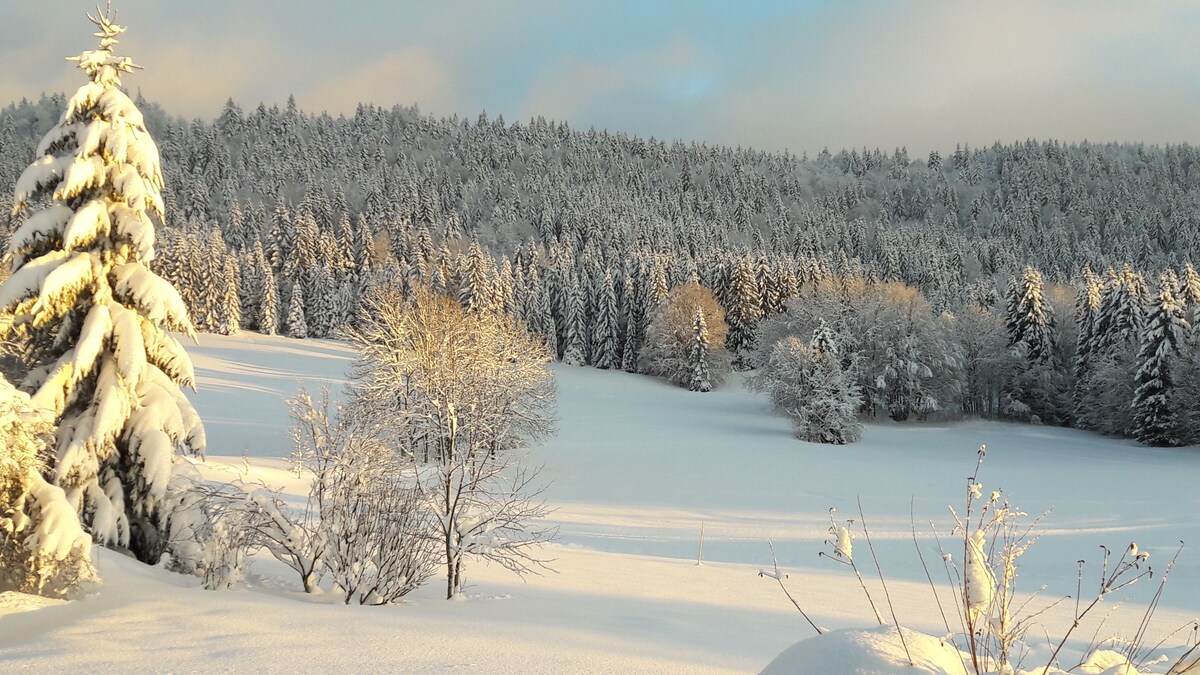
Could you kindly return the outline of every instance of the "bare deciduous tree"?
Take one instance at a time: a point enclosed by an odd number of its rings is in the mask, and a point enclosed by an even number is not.
[[[391,289],[378,288],[365,301],[369,309],[360,325],[346,334],[360,354],[351,376],[357,412],[382,425],[398,452],[418,464],[418,481],[430,504],[447,571],[447,598],[462,592],[464,560],[469,557],[485,558],[521,575],[547,565],[535,550],[554,535],[553,530],[537,523],[548,511],[535,484],[537,472],[523,467],[518,451],[529,441],[542,438],[553,431],[554,384],[546,364],[551,358],[544,345],[513,318],[486,311],[465,311],[453,298],[418,288],[410,299]]]

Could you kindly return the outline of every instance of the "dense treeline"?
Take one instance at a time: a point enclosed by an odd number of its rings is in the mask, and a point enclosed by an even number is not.
[[[495,308],[519,316],[563,362],[637,371],[650,322],[670,290],[691,281],[713,290],[728,324],[726,344],[737,367],[764,365],[776,341],[789,335],[808,342],[814,320],[826,320],[839,341],[838,358],[857,383],[863,411],[901,419],[966,412],[1078,425],[1164,444],[1193,440],[1195,415],[1182,402],[1190,383],[1178,373],[1196,367],[1190,322],[1200,301],[1200,285],[1187,265],[1200,251],[1200,151],[1189,146],[1075,145],[1033,141],[910,159],[905,151],[851,150],[808,157],[571,129],[565,122],[430,117],[413,108],[360,107],[352,117],[307,114],[290,105],[244,111],[231,101],[213,123],[172,118],[151,103],[137,102],[162,152],[169,223],[159,232],[157,271],[180,287],[198,327],[223,333],[243,328],[321,338],[354,319],[368,286],[426,284],[453,294],[468,308]],[[65,106],[57,96],[0,110],[0,180],[11,184],[33,156],[36,142]]]

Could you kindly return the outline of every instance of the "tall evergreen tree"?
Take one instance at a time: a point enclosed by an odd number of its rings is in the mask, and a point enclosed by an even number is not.
[[[278,317],[278,291],[274,275],[269,265],[265,265],[261,270],[262,295],[258,307],[259,316],[257,322],[259,331],[267,335],[273,335],[277,333]]]
[[[563,330],[564,340],[561,346],[563,350],[562,363],[569,365],[585,365],[585,329],[584,325],[585,317],[585,300],[578,279],[573,275],[566,279],[568,284],[564,290],[564,326]]]
[[[17,180],[14,203],[16,213],[33,212],[11,239],[14,273],[0,288],[0,306],[12,310],[13,321],[3,331],[24,344],[26,374],[21,386],[31,392],[34,405],[52,410],[58,427],[52,475],[98,543],[128,549],[143,562],[156,562],[168,546],[168,491],[178,450],[201,454],[205,446],[204,426],[178,387],[194,385],[191,359],[166,329],[193,333],[184,304],[173,286],[147,268],[154,255],[154,218],[163,219],[162,180],[158,149],[134,103],[121,91],[121,76],[136,69],[129,57],[116,57],[112,50],[124,28],[115,24],[110,13],[89,17],[98,28],[99,48],[72,58],[90,79],[67,102],[66,112],[39,144],[38,158]]]
[[[462,270],[457,291],[457,299],[463,307],[471,311],[481,311],[490,307],[489,295],[488,262],[478,241],[473,241],[469,248]]]
[[[1089,266],[1084,266],[1082,282],[1076,296],[1075,307],[1075,316],[1078,333],[1076,353],[1074,367],[1077,380],[1084,377],[1091,357],[1096,348],[1095,341],[1095,332],[1098,322],[1103,290],[1101,283]]]
[[[761,295],[755,271],[748,259],[742,257],[735,265],[731,279],[729,302],[725,315],[729,328],[726,346],[733,353],[735,366],[742,368],[748,367],[748,356],[754,345],[754,332],[758,322],[762,318]]]
[[[1043,280],[1039,271],[1027,266],[1021,278],[1014,281],[1010,289],[1006,315],[1006,325],[1011,345],[1023,344],[1028,358],[1036,363],[1048,363],[1054,356],[1054,320],[1053,311],[1044,296]]]
[[[1200,319],[1200,275],[1191,263],[1188,263],[1185,268],[1177,297],[1178,301],[1183,305],[1186,319],[1193,328]]]
[[[1143,308],[1147,301],[1144,278],[1126,265],[1119,274],[1110,270],[1106,275],[1099,312],[1092,340],[1091,358],[1100,354],[1110,354],[1115,350],[1123,350],[1130,347],[1136,349],[1140,337],[1144,315]]]
[[[617,354],[617,317],[615,289],[611,269],[605,272],[600,292],[596,316],[593,326],[593,365],[600,369],[608,369],[620,367],[620,361]]]
[[[1172,374],[1173,362],[1178,356],[1186,324],[1181,305],[1175,297],[1174,284],[1164,275],[1160,281],[1160,289],[1157,298],[1149,304],[1137,358],[1136,388],[1132,404],[1134,412],[1131,433],[1142,444],[1152,446],[1180,446],[1180,432],[1177,426],[1177,412],[1171,402],[1171,396],[1174,385]]]
[[[693,338],[691,347],[690,360],[692,367],[690,380],[688,384],[689,391],[710,392],[713,388],[709,364],[709,335],[702,308],[697,307],[694,314],[692,329]]]
[[[308,337],[308,328],[305,314],[305,310],[302,285],[296,283],[292,291],[285,327],[287,335],[294,338],[303,339]]]
[[[637,362],[644,330],[643,305],[636,291],[636,287],[632,274],[627,274],[624,280],[622,296],[624,300],[625,313],[624,328],[624,338],[621,355],[621,369],[626,372],[637,372]]]
[[[240,283],[238,267],[233,255],[225,258],[221,285],[220,310],[217,314],[218,322],[214,328],[215,332],[225,335],[231,335],[236,333],[240,330],[241,320],[241,309],[239,295],[239,289]]]

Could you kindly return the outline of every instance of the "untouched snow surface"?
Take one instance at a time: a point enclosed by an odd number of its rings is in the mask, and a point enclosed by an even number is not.
[[[1159,570],[1183,539],[1189,543],[1171,576],[1151,634],[1174,630],[1200,609],[1200,449],[1152,450],[1078,431],[981,422],[940,425],[869,424],[861,444],[837,447],[799,443],[763,397],[745,392],[739,376],[715,393],[691,393],[643,376],[555,365],[559,391],[559,434],[531,452],[531,462],[543,465],[560,539],[547,549],[557,572],[522,581],[495,567],[468,566],[468,602],[445,602],[437,577],[402,604],[379,608],[343,607],[330,595],[305,597],[280,564],[256,560],[245,588],[229,592],[203,592],[195,580],[144,567],[106,550],[97,554],[104,585],[83,601],[0,617],[0,670],[270,670],[534,672],[743,672],[761,669],[790,645],[813,634],[774,582],[756,573],[772,563],[766,541],[773,538],[786,585],[818,624],[832,629],[871,628],[872,613],[852,573],[818,556],[829,529],[828,507],[856,520],[858,495],[902,625],[934,635],[946,633],[914,549],[908,508],[915,510],[921,548],[937,579],[946,578],[927,523],[933,518],[946,542],[951,529],[946,506],[961,507],[979,443],[990,446],[980,478],[986,492],[1002,487],[1015,506],[1035,515],[1052,508],[1042,538],[1022,560],[1018,588],[1052,599],[1074,593],[1077,559],[1086,559],[1085,596],[1099,576],[1100,544],[1119,551],[1135,539]],[[234,337],[204,336],[192,347],[200,390],[192,397],[209,430],[209,477],[245,474],[298,495],[303,489],[284,460],[291,443],[284,399],[299,387],[340,389],[352,354],[343,344],[247,334]],[[1105,634],[1132,634],[1158,578],[1111,597],[1099,615],[1127,596],[1129,604],[1109,619]],[[858,522],[855,555],[878,602],[881,594]],[[1069,624],[1068,606],[1044,615],[1048,633],[1058,638]],[[694,564],[704,524],[704,565]],[[946,545],[957,561],[963,556],[960,540]],[[1091,623],[1075,633],[1085,643],[1096,627]]]
[[[965,655],[927,635],[904,629],[906,644],[901,643],[895,626],[878,626],[870,629],[849,629],[836,631],[799,642],[783,652],[763,670],[763,675],[827,675],[831,673],[854,673],[860,675],[886,675],[890,673],[937,674],[962,671]]]

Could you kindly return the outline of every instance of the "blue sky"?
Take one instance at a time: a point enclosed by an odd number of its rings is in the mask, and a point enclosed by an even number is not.
[[[913,152],[1030,138],[1200,143],[1200,3],[1174,2],[893,2],[752,0],[652,2],[608,0],[593,2],[495,1],[117,0],[118,17],[130,30],[119,49],[145,68],[125,82],[179,115],[213,117],[230,96],[249,109],[261,101],[280,103],[293,93],[303,109],[350,113],[360,100],[385,105],[419,103],[425,111],[475,116],[482,110],[514,120],[538,115],[643,135],[816,152],[822,147],[907,146]],[[84,13],[95,4],[75,0],[0,0],[9,28],[0,48],[0,103],[78,86],[81,77],[62,58],[94,45]]]

